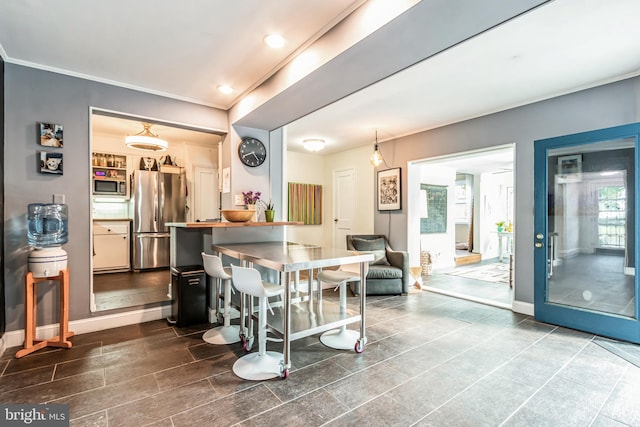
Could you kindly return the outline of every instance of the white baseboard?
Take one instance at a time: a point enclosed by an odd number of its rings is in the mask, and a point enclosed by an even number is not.
[[[513,311],[520,314],[526,314],[524,315],[534,316],[534,304],[520,301],[514,300],[512,304],[512,311]]]
[[[633,267],[625,267],[624,270],[624,274],[626,275],[635,276],[635,268]]]
[[[74,332],[75,335],[104,330],[112,328],[162,319],[171,315],[171,306],[164,306],[148,309],[137,310],[71,321],[69,323],[69,330]],[[15,330],[17,331],[6,332],[2,339],[6,348],[14,347],[23,345],[25,336],[24,330]],[[55,324],[41,326],[36,328],[36,336],[40,339],[47,339],[55,337],[58,333],[59,325]]]

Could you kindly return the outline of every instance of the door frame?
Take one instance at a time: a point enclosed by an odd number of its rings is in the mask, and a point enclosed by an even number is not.
[[[548,287],[548,254],[549,246],[544,236],[548,236],[548,151],[552,148],[568,147],[617,139],[634,138],[635,142],[634,192],[635,228],[637,235],[640,213],[640,199],[638,166],[640,165],[640,150],[638,146],[640,137],[640,123],[632,124],[539,140],[534,141],[534,233],[531,243],[542,243],[542,247],[534,249],[534,316],[536,320],[623,340],[640,343],[640,329],[639,314],[640,308],[638,275],[635,276],[635,317],[633,318],[608,313],[592,311],[582,308],[551,303],[547,303]],[[634,264],[636,267],[640,259],[638,251],[638,239],[635,239]],[[542,239],[538,239],[536,235],[543,235]]]

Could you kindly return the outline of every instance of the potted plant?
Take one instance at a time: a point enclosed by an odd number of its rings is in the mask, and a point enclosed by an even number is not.
[[[250,191],[246,192],[242,192],[244,202],[248,209],[253,210],[255,210],[256,205],[260,200],[261,192],[257,192]]]
[[[265,218],[266,222],[273,222],[274,220],[274,213],[275,215],[274,205],[272,201],[271,200],[267,203],[268,202],[263,202],[265,209],[264,214],[265,212]]]
[[[256,205],[260,200],[261,192],[247,191],[249,192],[242,192],[244,202],[248,210],[251,210],[255,212],[250,222],[257,222],[257,214]]]
[[[502,232],[504,230],[505,222],[506,221],[498,221],[497,223],[496,221],[497,230],[498,232]]]

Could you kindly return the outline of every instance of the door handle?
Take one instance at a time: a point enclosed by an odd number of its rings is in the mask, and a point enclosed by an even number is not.
[[[338,221],[337,217],[335,220],[334,218],[334,222],[337,223]]]
[[[537,248],[542,248],[543,246],[544,245],[540,242],[536,242],[534,246]]]
[[[536,235],[536,239],[542,240],[544,237],[545,236],[541,233],[539,233]]]

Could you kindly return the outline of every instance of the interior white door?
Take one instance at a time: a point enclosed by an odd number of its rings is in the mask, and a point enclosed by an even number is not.
[[[193,214],[193,221],[199,220],[202,221],[219,217],[219,194],[217,169],[200,166],[194,166],[193,205],[194,205]]]
[[[334,237],[333,246],[340,248],[346,247],[346,235],[353,233],[354,216],[355,206],[354,182],[355,178],[353,168],[348,170],[334,171],[334,230]]]

